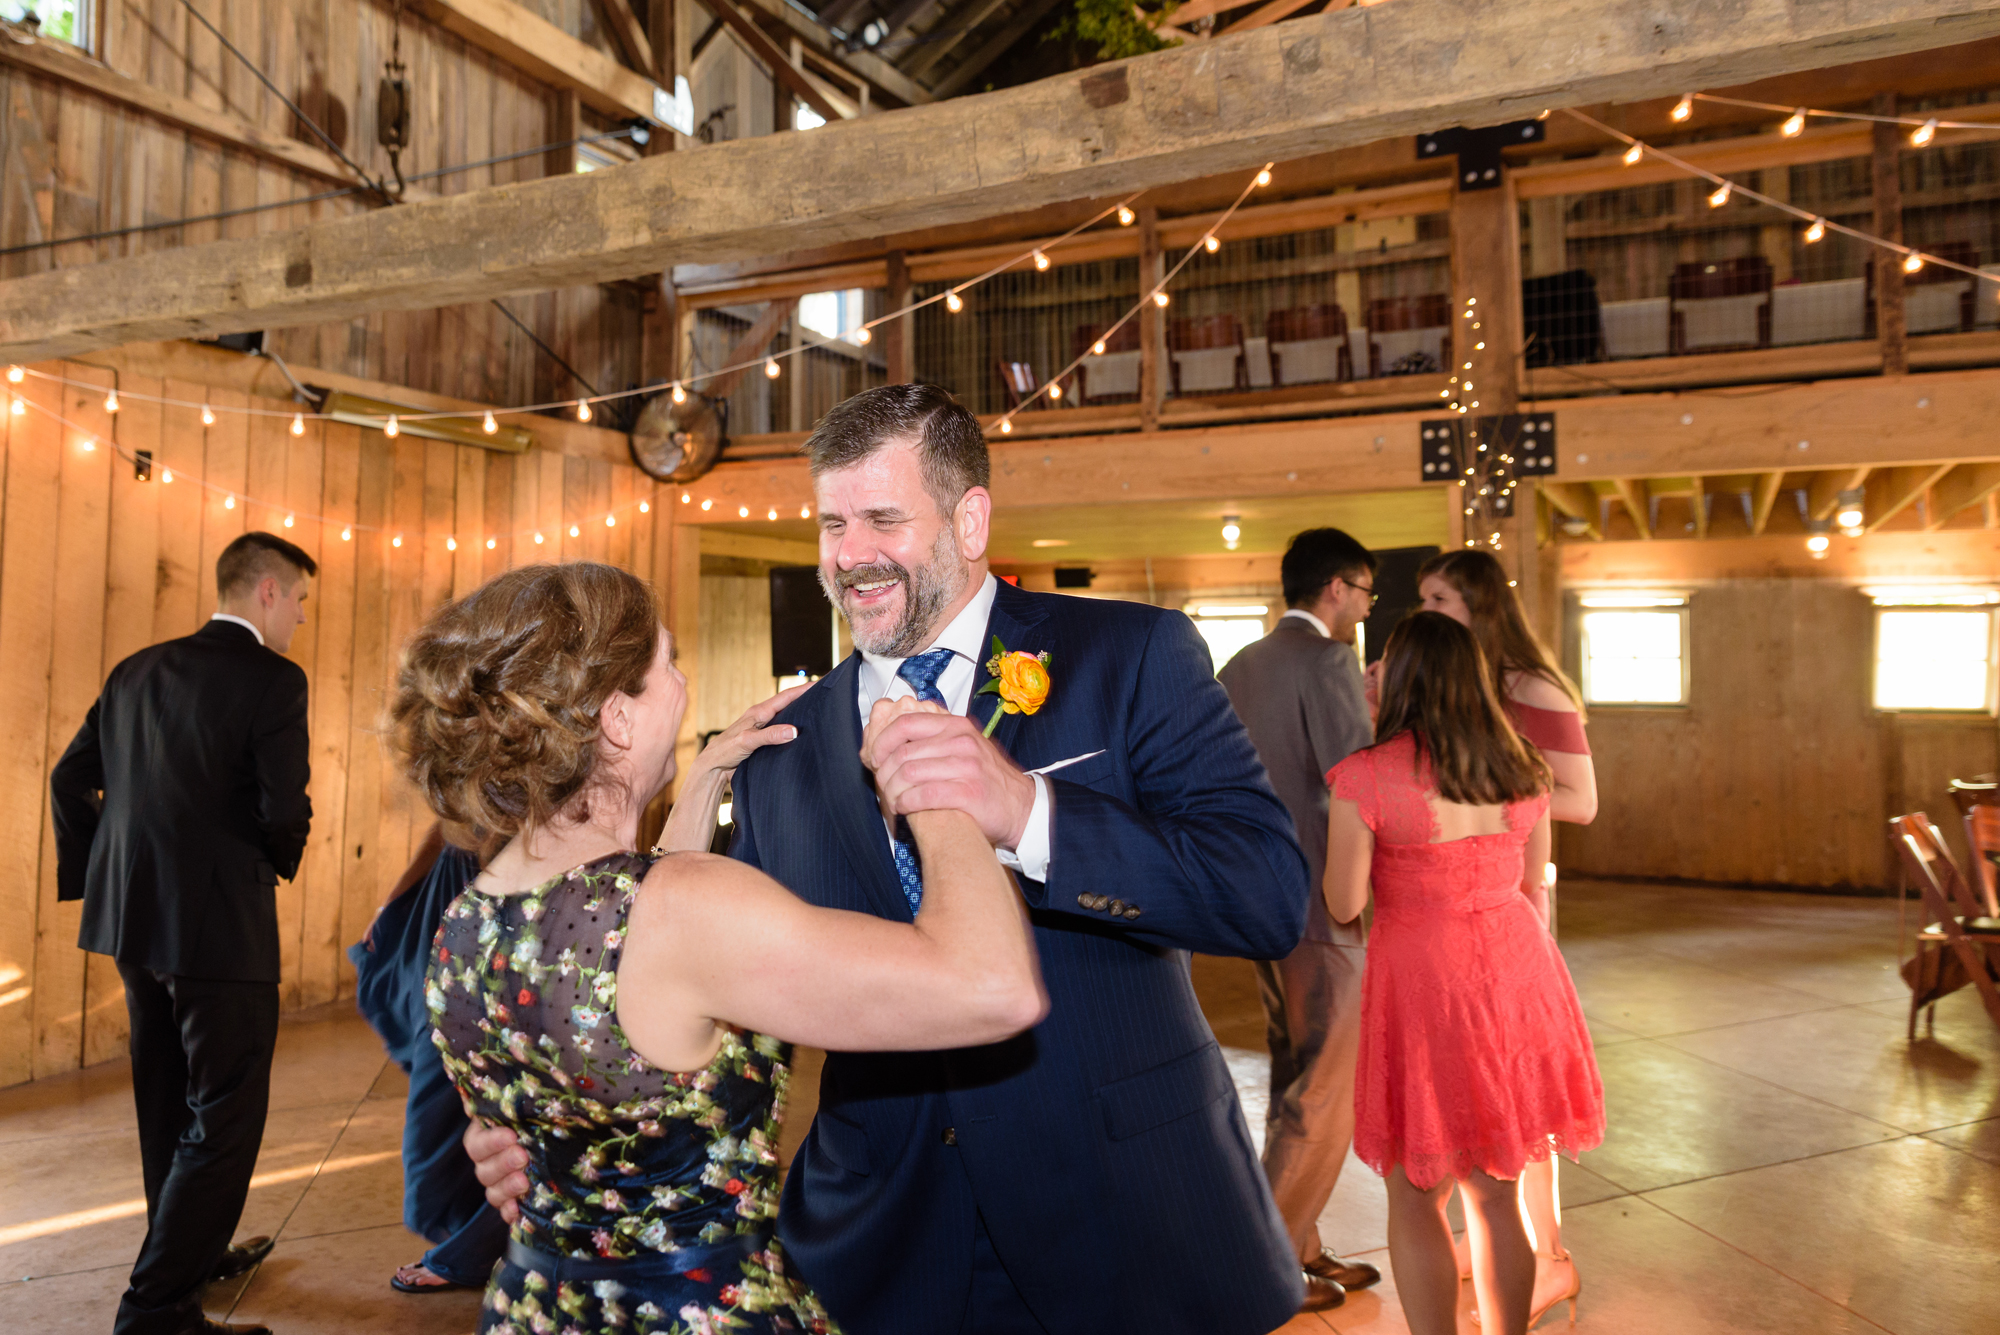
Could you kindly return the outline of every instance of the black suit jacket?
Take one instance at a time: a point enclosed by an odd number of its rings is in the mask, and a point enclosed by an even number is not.
[[[301,667],[259,644],[253,632],[232,622],[212,621],[197,634],[146,648],[115,666],[76,737],[51,774],[52,810],[57,838],[59,899],[84,901],[79,946],[126,963],[191,977],[276,983],[281,969],[274,892],[278,876],[294,877],[310,828],[307,678]]]

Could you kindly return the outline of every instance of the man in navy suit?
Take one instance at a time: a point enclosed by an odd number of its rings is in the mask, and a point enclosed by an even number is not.
[[[778,1231],[797,1270],[851,1335],[1264,1335],[1297,1313],[1307,1281],[1267,1188],[1224,1061],[1193,995],[1187,952],[1281,959],[1298,943],[1306,914],[1307,868],[1292,829],[1188,619],[1150,606],[1025,593],[988,574],[988,453],[976,419],[941,389],[895,384],[863,392],[832,410],[808,440],[821,532],[821,577],[859,649],[774,720],[799,729],[795,744],[760,749],[734,775],[735,857],[760,867],[812,903],[910,921],[921,898],[921,868],[884,818],[859,753],[863,720],[875,700],[914,694],[952,712],[908,714],[880,739],[882,749],[906,749],[905,782],[879,797],[899,813],[953,806],[973,813],[1015,873],[1034,921],[1051,1014],[1031,1032],[991,1047],[919,1054],[829,1053],[817,1117],[788,1178]],[[1036,712],[1004,714],[990,741],[981,734],[1000,698],[981,692],[996,638],[1007,650],[1048,655],[1052,688]],[[512,1161],[481,1167],[496,1179]]]

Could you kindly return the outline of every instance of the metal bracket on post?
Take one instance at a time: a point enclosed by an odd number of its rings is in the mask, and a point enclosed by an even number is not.
[[[1466,192],[1498,188],[1501,182],[1502,149],[1520,144],[1542,142],[1545,138],[1544,124],[1539,120],[1522,120],[1481,128],[1455,127],[1416,137],[1418,159],[1427,160],[1454,154],[1458,159],[1458,190]]]

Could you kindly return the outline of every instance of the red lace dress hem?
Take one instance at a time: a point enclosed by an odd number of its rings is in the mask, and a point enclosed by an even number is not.
[[[1334,796],[1356,803],[1376,839],[1371,875],[1375,910],[1364,977],[1356,1087],[1355,1154],[1382,1176],[1398,1165],[1420,1189],[1476,1171],[1507,1181],[1556,1151],[1573,1157],[1601,1143],[1604,1127],[1602,1087],[1574,986],[1555,944],[1521,891],[1525,844],[1547,804],[1546,795],[1508,806],[1506,832],[1436,843],[1429,784],[1411,737],[1405,735],[1348,757],[1331,774]]]

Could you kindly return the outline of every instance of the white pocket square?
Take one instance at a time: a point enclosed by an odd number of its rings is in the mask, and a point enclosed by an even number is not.
[[[1046,775],[1105,753],[1104,749],[1100,749],[1063,760],[1029,771],[1030,774],[1037,774]]]

